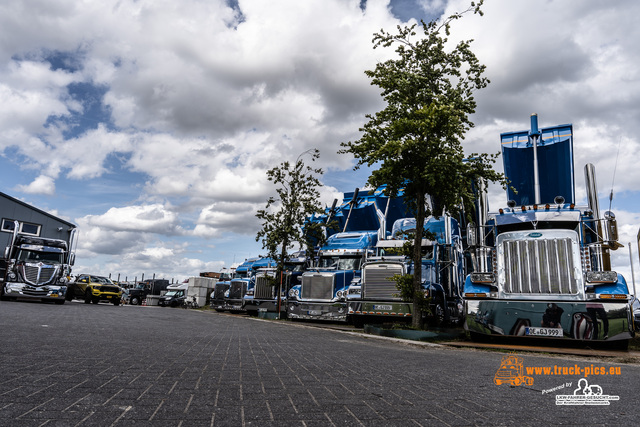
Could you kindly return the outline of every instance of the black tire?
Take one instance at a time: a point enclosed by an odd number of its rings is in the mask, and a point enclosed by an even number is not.
[[[120,301],[121,300],[117,299],[113,301],[113,305],[115,306],[119,306],[120,305]]]
[[[432,307],[432,318],[431,322],[433,326],[441,326],[445,325],[446,321],[446,307],[441,297],[439,297],[436,302]]]
[[[92,303],[91,302],[92,298],[89,290],[88,289],[85,291],[84,302],[86,304]]]
[[[53,301],[55,302],[55,304],[59,305],[63,305],[65,303],[65,299],[60,299],[62,300],[57,300]]]
[[[490,341],[491,341],[491,339],[490,335],[488,335],[472,331],[469,331],[469,336],[471,340],[475,342],[486,343]]]
[[[67,288],[65,296],[65,300],[68,301],[74,300],[73,299],[75,294],[75,290],[73,286],[74,285],[68,285]]]
[[[100,299],[98,298],[94,298],[90,301],[94,304],[98,304],[100,301]]]
[[[360,315],[354,315],[352,316],[351,317],[351,321],[352,325],[356,328],[363,328],[364,326],[364,317]]]
[[[133,305],[139,305],[140,303],[140,298],[137,296],[132,296],[130,300],[130,304]]]
[[[164,301],[160,301],[158,304],[159,306],[163,307],[167,306],[166,305]]]

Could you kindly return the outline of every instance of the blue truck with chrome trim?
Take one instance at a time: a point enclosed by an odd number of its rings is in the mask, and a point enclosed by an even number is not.
[[[211,297],[210,306],[217,311],[225,311],[233,309],[228,302],[230,295],[231,284],[235,279],[234,294],[240,292],[244,293],[246,289],[246,284],[243,288],[241,281],[248,280],[250,276],[250,272],[251,266],[260,258],[251,258],[246,260],[236,267],[231,277],[227,277],[221,278],[214,286],[214,290]],[[241,310],[241,302],[238,305],[238,310]]]
[[[245,312],[244,299],[247,291],[253,288],[255,284],[255,274],[258,269],[271,266],[275,263],[271,258],[257,257],[248,260],[236,268],[234,276],[229,282],[228,288],[223,293],[221,299],[216,299],[216,305],[212,307],[219,311],[229,311],[233,313]]]
[[[246,292],[243,298],[243,307],[247,314],[256,315],[260,312],[266,312],[277,313],[281,316],[286,315],[287,309],[287,296],[290,289],[295,286],[300,284],[301,277],[308,265],[308,261],[304,251],[299,251],[291,255],[285,262],[282,276],[276,277],[277,273],[274,260],[270,260],[269,265],[265,267],[257,265]]]
[[[410,258],[398,254],[405,242],[406,234],[415,230],[415,218],[405,218],[395,222],[392,229],[392,238],[378,241],[376,248],[376,256],[370,258],[363,264],[360,278],[355,280],[349,288],[348,295],[348,317],[355,326],[361,327],[365,321],[381,322],[410,320],[413,314],[413,303],[403,301],[392,277],[396,275],[412,274],[414,268]],[[429,299],[431,323],[438,326],[461,323],[463,318],[462,289],[465,272],[465,258],[458,222],[449,216],[433,217],[427,218],[424,226],[425,232],[436,240],[423,239],[422,256],[422,286],[425,296]]]
[[[469,224],[467,235],[474,271],[466,278],[463,295],[465,299],[465,327],[475,339],[491,335],[535,337],[607,342],[613,341],[624,347],[634,335],[629,290],[624,277],[612,270],[610,251],[619,248],[615,215],[611,212],[600,213],[594,167],[589,163],[585,168],[585,181],[587,189],[587,206],[575,205],[573,166],[573,128],[571,124],[539,129],[536,115],[531,116],[531,131],[501,133],[502,151],[506,175],[514,188],[508,188],[508,205],[490,214],[485,194],[480,194],[475,224]]]
[[[393,224],[396,220],[405,217],[407,209],[402,194],[392,198],[385,195],[385,185],[373,190],[356,190],[351,193],[344,193],[343,203],[326,209],[323,215],[313,216],[308,220],[326,222],[327,241],[316,253],[315,265],[302,275],[301,284],[291,288],[288,295],[287,306],[287,316],[292,319],[317,319],[343,321],[347,320],[347,301],[348,288],[353,280],[360,276],[360,267],[367,257],[373,255],[375,246],[378,240],[387,238],[387,223]]]
[[[354,278],[359,275],[361,266],[368,255],[372,254],[378,237],[377,231],[363,231],[361,232],[346,232],[334,234],[328,238],[327,242],[317,253],[318,259],[315,267],[311,268],[302,275],[301,284],[291,288],[287,302],[287,314],[290,319],[319,319],[341,321],[347,321],[346,297],[348,288]]]

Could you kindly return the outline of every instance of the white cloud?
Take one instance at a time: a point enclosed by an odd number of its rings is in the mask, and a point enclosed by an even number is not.
[[[392,16],[389,0],[368,0],[363,12],[359,0],[238,0],[241,16],[224,1],[124,0],[116,3],[67,1],[45,2],[11,0],[0,4],[0,28],[4,29],[0,52],[0,162],[10,162],[22,173],[3,178],[5,187],[36,195],[73,194],[117,177],[126,196],[78,194],[83,206],[74,206],[82,232],[80,252],[91,260],[117,253],[117,259],[102,258],[103,264],[136,272],[137,264],[160,269],[209,268],[231,252],[246,255],[238,246],[224,254],[213,242],[243,241],[247,252],[256,251],[253,237],[259,226],[254,214],[275,190],[264,175],[268,169],[311,148],[321,149],[320,165],[344,188],[323,188],[321,201],[328,206],[336,195],[363,185],[361,174],[349,181],[352,158],[337,154],[340,142],[357,139],[365,116],[383,107],[378,90],[363,73],[394,53],[391,49],[372,49],[371,35],[383,28],[392,32],[400,21]],[[464,142],[468,152],[499,152],[499,133],[527,128],[529,114],[538,112],[541,126],[574,123],[577,197],[584,198],[582,168],[587,161],[596,164],[601,196],[606,197],[615,171],[615,195],[639,191],[640,169],[634,165],[639,146],[640,51],[635,47],[640,31],[634,20],[640,4],[616,1],[553,2],[494,0],[484,3],[484,17],[468,15],[452,24],[452,39],[475,39],[472,45],[493,83],[477,94],[476,126]],[[446,10],[445,15],[468,8],[468,0],[417,0],[416,16]],[[69,84],[97,84],[106,91],[102,99],[83,99],[82,94],[70,95]],[[94,123],[89,110],[99,100],[109,123]],[[48,206],[63,214],[70,208],[62,195],[55,203],[45,198]],[[494,208],[505,200],[502,189],[491,189],[491,204]],[[65,71],[44,61],[53,59],[74,65]]]
[[[19,185],[17,190],[28,194],[34,194],[55,195],[55,183],[54,179],[48,176],[41,175],[36,178],[33,182],[25,186]]]

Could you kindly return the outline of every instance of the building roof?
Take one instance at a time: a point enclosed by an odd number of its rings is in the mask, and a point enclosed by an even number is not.
[[[77,228],[76,224],[71,223],[53,215],[47,212],[37,208],[29,204],[10,196],[0,191],[0,197],[3,197],[13,202],[21,205],[37,212],[64,224],[72,228]]]

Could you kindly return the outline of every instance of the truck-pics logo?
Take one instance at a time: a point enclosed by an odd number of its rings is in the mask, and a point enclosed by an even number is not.
[[[500,367],[497,371],[494,377],[494,382],[496,385],[507,384],[514,386],[519,386],[524,384],[528,386],[532,386],[535,378],[524,375],[523,360],[514,354],[508,354],[510,355],[503,356]]]

